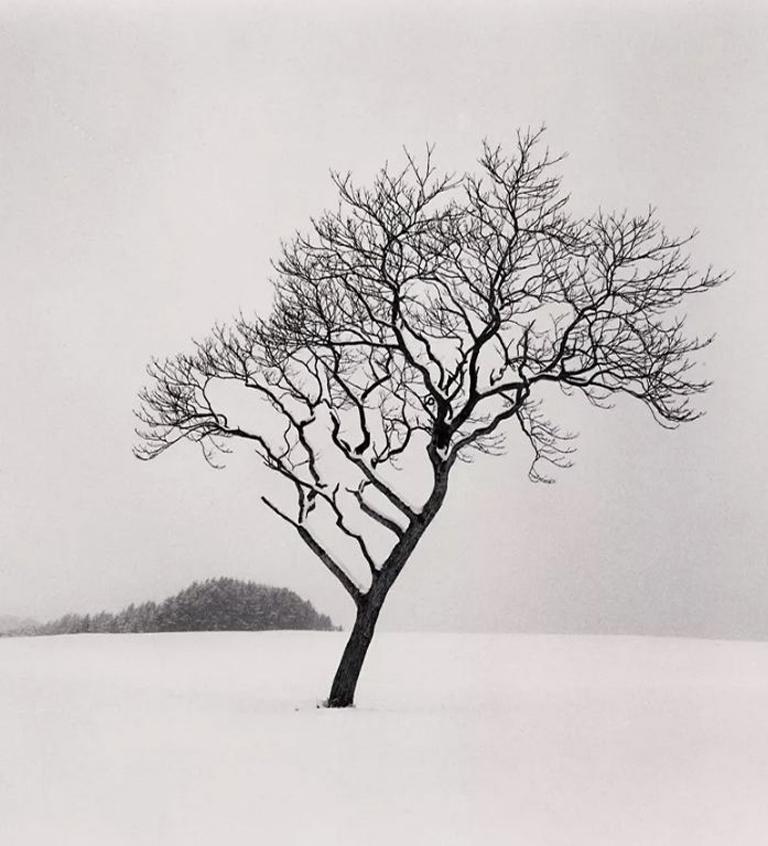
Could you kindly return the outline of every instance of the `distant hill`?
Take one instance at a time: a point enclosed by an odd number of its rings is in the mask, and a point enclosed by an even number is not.
[[[8,627],[0,630],[4,635],[52,635],[56,634],[207,631],[254,631],[282,629],[307,630],[335,630],[330,617],[318,613],[311,604],[290,590],[229,578],[218,578],[198,582],[159,603],[151,602],[129,606],[116,614],[105,612],[84,615],[68,614],[56,620],[42,624],[5,617],[0,620],[9,620]]]
[[[5,634],[22,630],[27,630],[32,629],[38,625],[37,621],[27,618],[23,618],[12,615],[0,615],[0,634]]]

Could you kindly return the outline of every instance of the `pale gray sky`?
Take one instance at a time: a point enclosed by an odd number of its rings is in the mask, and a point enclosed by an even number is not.
[[[259,503],[263,473],[254,461],[232,460],[223,473],[208,469],[194,448],[179,448],[147,465],[131,457],[133,407],[148,356],[172,353],[238,310],[266,309],[271,297],[266,278],[280,240],[333,200],[327,168],[352,169],[362,181],[403,146],[436,142],[438,162],[450,171],[471,168],[483,138],[509,144],[517,127],[547,122],[552,147],[570,153],[562,171],[577,209],[658,206],[660,218],[676,233],[698,226],[695,259],[734,271],[734,281],[692,307],[694,328],[719,334],[705,361],[716,385],[703,401],[707,417],[672,434],[657,428],[643,409],[628,402],[602,414],[576,400],[564,407],[564,424],[581,431],[576,465],[550,487],[529,484],[525,451],[458,470],[448,503],[390,597],[381,622],[390,628],[668,633],[768,637],[768,507],[764,418],[768,408],[765,262],[768,184],[768,11],[763,3],[326,2],[311,3],[3,3],[0,7],[0,369],[0,612],[46,617],[164,597],[196,579],[227,574],[292,587],[343,623],[349,620],[349,600],[300,542]]]

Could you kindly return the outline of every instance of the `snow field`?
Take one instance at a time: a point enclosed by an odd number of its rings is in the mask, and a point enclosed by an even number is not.
[[[0,843],[4,846],[164,846],[243,843],[276,846],[411,846],[502,846],[692,846],[760,844],[768,837],[768,644],[656,638],[379,633],[371,649],[354,710],[330,711],[315,706],[326,694],[344,642],[344,633],[273,632],[71,636],[0,640]]]

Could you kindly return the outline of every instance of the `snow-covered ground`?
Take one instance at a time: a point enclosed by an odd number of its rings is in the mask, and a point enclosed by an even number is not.
[[[149,846],[259,844],[274,846],[411,846],[489,846],[627,846],[739,846],[768,843],[768,644],[632,638],[501,635],[380,634],[374,642],[354,710],[330,711],[314,707],[326,692],[344,634],[280,632],[141,635],[101,635],[0,640],[0,842],[5,846]]]

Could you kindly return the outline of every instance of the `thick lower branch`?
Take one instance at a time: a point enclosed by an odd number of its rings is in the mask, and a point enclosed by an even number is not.
[[[362,512],[392,532],[399,538],[403,537],[404,532],[403,528],[395,521],[384,515],[365,501],[363,494],[360,490],[348,489],[356,499]]]
[[[292,519],[262,495],[261,500],[275,513],[285,521],[294,527],[304,542],[314,553],[343,586],[347,592],[357,604],[364,595],[363,591],[352,579],[333,559],[330,555],[318,542],[306,527]]]

